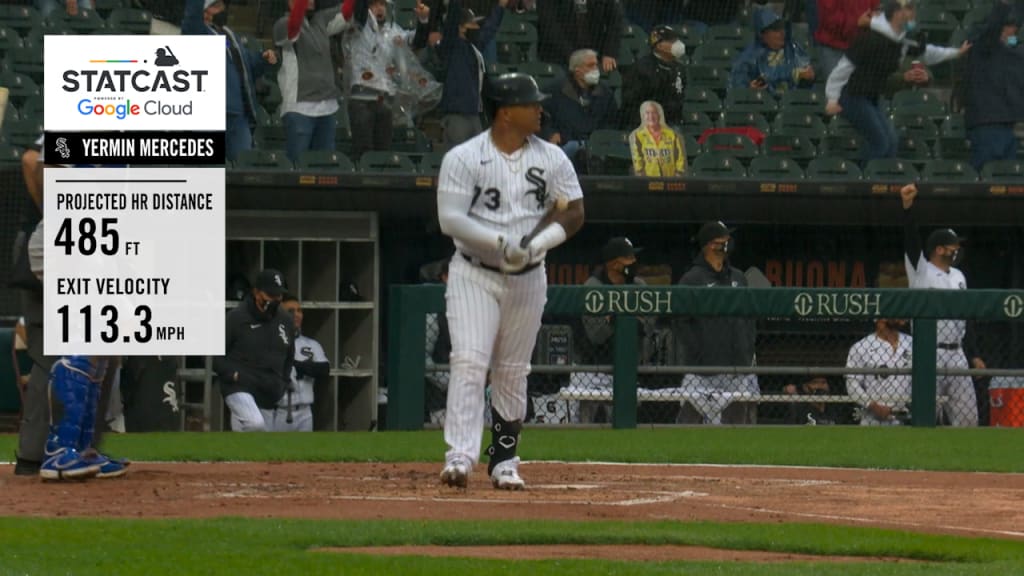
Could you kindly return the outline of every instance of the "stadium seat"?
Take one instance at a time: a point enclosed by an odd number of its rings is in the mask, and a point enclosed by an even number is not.
[[[692,63],[698,65],[730,69],[733,61],[738,54],[735,46],[729,43],[709,41],[695,49],[692,55]]]
[[[521,56],[521,61],[534,62],[538,60],[536,48],[538,40],[538,36],[536,27],[530,23],[522,19],[510,19],[507,25],[503,21],[503,25],[499,29],[496,38],[496,42],[500,44],[505,43],[512,43],[516,45]]]
[[[350,173],[355,172],[355,167],[352,161],[343,153],[319,150],[317,151],[306,151],[301,154],[295,168],[300,170],[311,171],[322,171]]]
[[[291,162],[287,157],[286,153],[282,150],[251,149],[240,152],[234,163],[234,168],[241,170],[291,170],[293,166]]]
[[[927,43],[942,46],[947,46],[953,33],[960,25],[956,17],[940,8],[923,3],[916,11],[916,18],[918,25]]]
[[[789,29],[791,40],[806,50],[810,47],[810,34],[808,28],[805,26],[791,26]]]
[[[683,136],[684,150],[688,160],[688,164],[692,162],[692,159],[699,155],[701,147],[695,136],[687,134]]]
[[[931,9],[945,11],[953,14],[956,18],[961,19],[972,9],[972,0],[927,0],[927,4]],[[981,2],[975,2],[974,5],[981,5]]]
[[[706,29],[688,24],[680,24],[673,27],[678,34],[680,39],[684,44],[688,53],[692,54],[694,50],[703,44],[705,39]]]
[[[924,180],[928,182],[955,182],[972,183],[978,181],[978,174],[970,164],[966,162],[943,159],[928,161],[921,174]]]
[[[744,112],[753,112],[758,113],[770,118],[774,116],[779,108],[778,103],[772,95],[763,90],[758,90],[750,88],[734,88],[729,89],[725,102],[725,110],[729,111]]]
[[[705,88],[687,87],[684,97],[684,102],[683,106],[684,110],[696,112],[703,112],[714,118],[718,117],[722,110],[722,103],[716,92]]]
[[[254,132],[254,141],[256,146],[260,148],[273,150],[286,148],[287,138],[285,128],[280,124],[274,124],[276,125],[257,126]]]
[[[804,166],[811,160],[817,156],[818,152],[811,140],[803,136],[786,134],[773,134],[767,136],[762,144],[762,155],[772,157],[781,157],[790,158]]]
[[[39,136],[43,131],[43,125],[42,118],[34,118],[26,120],[20,120],[13,122],[5,122],[3,128],[3,134],[5,135],[7,143],[20,147],[25,148],[33,146]]]
[[[348,126],[341,126],[340,124],[336,127],[335,138],[335,150],[351,156],[352,139],[351,128]]]
[[[7,60],[13,72],[26,75],[39,85],[43,80],[43,55],[42,44],[22,47],[10,50],[7,55]]]
[[[978,4],[976,1],[974,7],[968,11],[962,19],[962,27],[964,30],[969,31],[975,26],[983,23],[990,13],[992,9],[992,5]]]
[[[265,109],[274,112],[278,111],[282,101],[282,95],[277,82],[268,82],[268,88],[266,92],[260,99],[262,104]]]
[[[0,166],[12,166],[21,164],[21,157],[23,153],[23,150],[15,146],[8,144],[0,144]]]
[[[715,66],[708,66],[695,63],[687,67],[687,88],[701,88],[715,91],[716,93],[724,95],[726,90],[728,75],[728,68],[723,68]]]
[[[820,151],[822,155],[829,156],[851,160],[857,160],[863,156],[861,140],[859,136],[829,135],[822,140],[820,147]]]
[[[609,74],[602,73],[601,80],[607,84],[607,86],[613,90],[617,90],[621,89],[623,80],[621,73],[617,70],[612,70]]]
[[[631,51],[634,55],[638,57],[648,52],[648,45],[647,36],[644,30],[638,26],[631,24],[624,24],[621,34],[621,45]]]
[[[771,132],[770,125],[762,114],[754,112],[733,111],[727,104],[724,112],[719,120],[720,127],[755,127],[763,133],[767,134]]]
[[[774,132],[802,136],[809,138],[816,142],[820,141],[826,135],[826,128],[819,115],[811,114],[797,110],[794,111],[784,110],[776,117],[774,124]]]
[[[938,137],[939,131],[936,125],[929,117],[914,113],[908,114],[897,113],[893,115],[893,123],[897,131],[900,136],[906,136],[929,141],[935,141]]]
[[[846,159],[826,156],[816,158],[809,163],[806,172],[807,180],[832,181],[855,181],[861,179],[861,172],[855,163]]]
[[[865,168],[864,173],[865,179],[876,181],[881,181],[904,182],[913,181],[919,179],[919,173],[909,161],[903,159],[891,158],[869,160]]]
[[[780,109],[783,110],[796,111],[823,116],[826,102],[824,90],[820,88],[815,89],[804,89],[788,90],[784,92],[781,98]]]
[[[11,73],[0,76],[0,86],[8,87],[11,102],[20,107],[28,100],[33,99],[41,99],[42,95],[39,86],[29,77],[23,74]]]
[[[628,140],[629,133],[624,131],[599,129],[592,132],[588,142],[589,160],[589,174],[616,175],[628,175],[632,173],[632,158]]]
[[[690,110],[684,106],[682,125],[678,128],[683,134],[690,135],[699,135],[708,129],[713,127],[713,123],[707,113]]]
[[[847,120],[839,115],[832,118],[827,127],[828,135],[833,136],[859,137],[860,135],[859,131]]]
[[[22,40],[18,32],[11,28],[7,27],[0,27],[0,60],[4,59],[9,51],[13,49],[22,47]]]
[[[780,156],[773,156],[769,157],[758,157],[753,159],[750,164],[749,171],[750,178],[777,180],[798,180],[803,179],[804,175],[803,171],[794,159]]]
[[[360,160],[359,166],[361,172],[376,173],[415,173],[416,169],[415,165],[409,156],[405,154],[387,151],[370,151],[363,154]]]
[[[935,120],[945,118],[948,114],[946,105],[929,92],[918,90],[901,90],[895,94],[892,103],[892,112],[900,114],[914,114],[926,116]]]
[[[120,8],[112,11],[108,19],[108,27],[129,34],[149,34],[152,26],[152,16],[148,11],[140,9],[126,8]]]
[[[746,170],[739,160],[732,156],[724,154],[712,153],[705,153],[696,157],[688,172],[698,177],[716,179],[739,179],[746,177]]]
[[[925,141],[909,137],[899,138],[897,153],[897,157],[909,160],[915,163],[922,163],[933,158],[931,149]]]
[[[444,152],[430,152],[423,155],[419,164],[418,165],[419,172],[423,174],[437,175],[439,173],[442,162],[444,156]]]
[[[523,59],[518,45],[514,42],[496,42],[497,57],[500,64],[515,67],[522,63]]]
[[[965,138],[943,138],[935,145],[935,157],[939,159],[952,160],[968,160],[971,155],[971,150],[970,141]]]
[[[15,106],[11,105],[7,105],[4,114],[3,119],[3,123],[6,124],[19,121],[21,118],[21,114]]]
[[[22,104],[18,109],[20,119],[36,119],[41,121],[43,117],[43,104],[42,99],[32,99],[24,102]]]
[[[751,159],[759,155],[759,151],[757,147],[748,137],[737,134],[721,133],[711,134],[704,141],[702,151],[706,154],[724,154],[732,156],[746,163]]]
[[[1017,160],[1000,160],[986,163],[982,171],[982,180],[996,183],[1019,184],[1024,182],[1024,162]]]
[[[48,25],[55,26],[61,26],[77,34],[91,34],[106,27],[106,22],[95,10],[81,10],[74,16],[68,14],[63,10],[53,10],[47,17]],[[57,23],[53,21],[60,19],[63,23]]]
[[[21,36],[27,35],[29,31],[40,27],[42,19],[38,11],[30,6],[6,5],[0,5],[0,28],[9,28],[14,30]]]
[[[123,8],[131,8],[132,0],[94,0],[94,9],[104,18],[108,18],[111,12],[116,9]]]
[[[741,50],[752,41],[753,35],[751,29],[735,23],[733,24],[719,24],[709,27],[704,35],[705,43],[715,43],[732,46],[737,52]]]
[[[393,130],[391,150],[396,152],[415,153],[424,153],[430,151],[431,147],[429,139],[419,130],[414,127],[406,127],[400,128],[396,127]]]
[[[566,72],[564,67],[558,64],[542,62],[532,61],[520,64],[517,68],[518,72],[529,74],[535,78],[539,86],[544,87],[554,85],[562,80],[566,77]]]

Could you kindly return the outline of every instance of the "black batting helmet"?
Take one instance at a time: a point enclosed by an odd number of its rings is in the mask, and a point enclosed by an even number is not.
[[[544,101],[550,96],[541,92],[535,79],[530,75],[523,73],[507,73],[499,76],[491,81],[487,95],[495,104],[496,108],[537,103]]]

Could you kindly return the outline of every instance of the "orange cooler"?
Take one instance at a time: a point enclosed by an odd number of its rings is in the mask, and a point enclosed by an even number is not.
[[[1002,427],[1024,427],[1024,378],[1018,377],[996,377],[991,380],[989,388],[990,402],[990,425]]]

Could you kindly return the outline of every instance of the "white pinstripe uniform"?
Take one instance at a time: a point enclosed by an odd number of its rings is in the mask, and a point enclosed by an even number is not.
[[[891,408],[906,409],[906,399],[912,395],[911,375],[896,375],[848,374],[846,378],[847,392],[863,407],[861,425],[880,426],[898,425],[899,421],[891,416],[887,421],[877,418],[867,407],[872,403],[877,403]],[[898,343],[894,349],[891,344],[872,333],[854,344],[849,351],[846,366],[853,368],[912,368],[912,337],[898,332]]]
[[[951,424],[955,426],[978,426],[978,416],[975,390],[971,378],[967,376],[943,376],[939,375],[936,380],[937,395],[949,397],[943,408]],[[908,256],[904,256],[906,269],[910,288],[927,289],[956,289],[963,290],[967,288],[966,278],[959,269],[951,266],[948,273],[929,262],[922,251],[915,268]],[[968,368],[968,362],[961,344],[966,334],[966,322],[962,320],[937,320],[937,367],[942,368]]]
[[[505,255],[498,249],[482,254],[454,236],[456,252],[451,261],[446,292],[447,312],[452,347],[444,438],[448,446],[447,461],[460,457],[478,463],[484,419],[484,390],[489,368],[492,406],[503,419],[510,422],[525,419],[530,361],[546,300],[546,274],[541,253],[535,257],[529,269],[520,274],[504,274],[497,270]],[[439,174],[438,195],[473,195],[469,217],[515,241],[533,230],[559,195],[571,202],[583,197],[572,163],[560,148],[531,135],[523,148],[508,156],[493,146],[490,129],[446,153]]]
[[[291,381],[293,389],[290,400],[292,415],[292,423],[286,422],[289,408],[289,396],[286,391],[275,409],[269,410],[260,409],[269,432],[313,432],[313,417],[311,407],[314,401],[314,389],[315,379],[310,376],[299,377],[294,367],[291,373]],[[320,343],[309,337],[299,334],[295,340],[295,361],[300,362],[306,361],[323,362],[329,361]]]

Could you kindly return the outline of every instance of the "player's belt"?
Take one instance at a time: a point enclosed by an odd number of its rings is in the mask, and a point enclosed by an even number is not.
[[[529,264],[521,270],[513,272],[504,272],[498,267],[489,265],[482,262],[477,258],[470,256],[463,252],[459,252],[465,260],[472,264],[491,271],[509,275],[522,275],[538,267],[543,262],[540,261]]]
[[[937,346],[938,349],[947,350],[960,350],[960,344],[956,343],[938,343]]]

